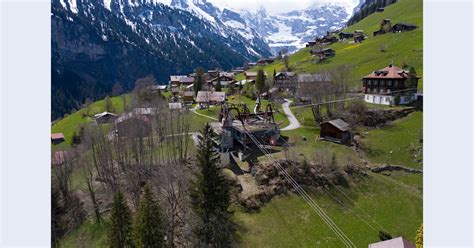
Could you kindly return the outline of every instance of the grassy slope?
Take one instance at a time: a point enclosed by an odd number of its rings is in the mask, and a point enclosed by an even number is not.
[[[83,124],[91,122],[92,120],[91,116],[98,113],[105,111],[105,100],[100,100],[91,104],[90,109],[90,116],[84,117],[86,111],[84,108],[77,111],[71,114],[56,122],[52,126],[51,133],[58,133],[60,132],[64,134],[66,141],[60,144],[54,146],[53,145],[54,149],[67,148],[70,144],[74,132]],[[124,110],[124,105],[122,96],[119,96],[110,98],[115,109],[118,114],[122,113]],[[129,104],[131,100],[131,96],[128,94],[124,95]]]
[[[401,236],[413,241],[417,228],[422,221],[422,200],[421,196],[386,179],[379,175],[372,175],[376,179],[368,180],[354,189],[345,191],[357,207],[349,206],[349,202],[337,191],[333,189],[330,197],[328,193],[310,191],[313,198],[358,247],[367,247],[368,243],[378,242],[378,231],[384,229],[394,236]],[[239,231],[242,247],[343,247],[343,245],[330,230],[299,196],[292,194],[286,196],[278,197],[263,207],[261,211],[257,214],[236,213],[237,222],[240,227]],[[343,205],[338,204],[334,199],[338,199],[346,201]]]
[[[380,163],[401,165],[416,168],[421,168],[422,165],[414,161],[413,154],[413,148],[423,145],[418,141],[422,134],[422,126],[423,118],[421,112],[415,112],[404,118],[393,122],[392,124],[382,128],[369,131],[364,135],[365,137],[362,141],[362,145],[368,158],[375,163]]]
[[[351,77],[354,86],[361,88],[360,79],[374,70],[382,68],[393,62],[394,64],[399,66],[404,63],[414,66],[419,76],[423,76],[422,60],[423,56],[422,47],[423,43],[422,0],[401,0],[397,3],[386,7],[384,12],[380,13],[374,13],[360,22],[351,26],[344,31],[349,32],[360,29],[364,31],[369,38],[360,44],[348,44],[348,42],[336,43],[331,46],[336,52],[336,56],[323,63],[316,64],[309,53],[309,48],[303,49],[293,54],[289,57],[290,66],[294,71],[311,73],[334,68],[341,65],[351,65],[354,69]],[[393,24],[400,22],[404,22],[413,23],[419,26],[416,30],[408,32],[393,34],[393,33],[372,37],[372,32],[379,29],[380,21],[387,18],[391,19]],[[279,71],[283,69],[283,62],[277,61],[263,68],[271,76],[274,70]],[[423,79],[421,79],[419,85],[419,89],[423,89]],[[385,46],[386,52],[380,52],[381,46]]]

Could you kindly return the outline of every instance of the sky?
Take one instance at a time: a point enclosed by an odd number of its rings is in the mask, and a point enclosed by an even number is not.
[[[266,9],[268,13],[273,14],[288,12],[294,10],[303,9],[317,3],[342,3],[348,6],[351,10],[358,4],[359,0],[207,0],[220,7],[226,7],[232,9],[256,9],[262,6]]]

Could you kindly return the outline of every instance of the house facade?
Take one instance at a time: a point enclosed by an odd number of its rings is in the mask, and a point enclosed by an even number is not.
[[[297,85],[297,75],[293,72],[279,72],[275,74],[274,79],[274,87],[278,88],[280,90],[285,90],[291,92],[295,92]]]
[[[365,95],[365,101],[370,103],[386,105],[399,105],[408,104],[416,100],[417,86],[419,78],[415,75],[409,75],[409,72],[393,65],[390,65],[382,69],[374,71],[373,73],[363,77],[363,88]]]

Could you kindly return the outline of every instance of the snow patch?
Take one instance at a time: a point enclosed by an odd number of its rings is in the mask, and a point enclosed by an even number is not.
[[[72,12],[77,14],[78,12],[77,4],[76,0],[69,0],[69,3],[70,9]]]
[[[113,0],[104,0],[103,3],[105,8],[109,10],[110,12],[111,10],[111,1]]]

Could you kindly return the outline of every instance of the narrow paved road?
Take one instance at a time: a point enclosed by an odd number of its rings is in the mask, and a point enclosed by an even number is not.
[[[301,127],[301,125],[290,109],[289,106],[292,102],[291,100],[285,99],[285,103],[282,104],[283,109],[286,116],[290,122],[291,123],[287,126],[281,129],[282,131],[293,130]]]
[[[218,119],[214,117],[202,114],[198,112],[197,113],[198,107],[197,105],[196,107],[192,108],[190,108],[190,111],[197,115],[208,118],[213,120],[218,121]]]

